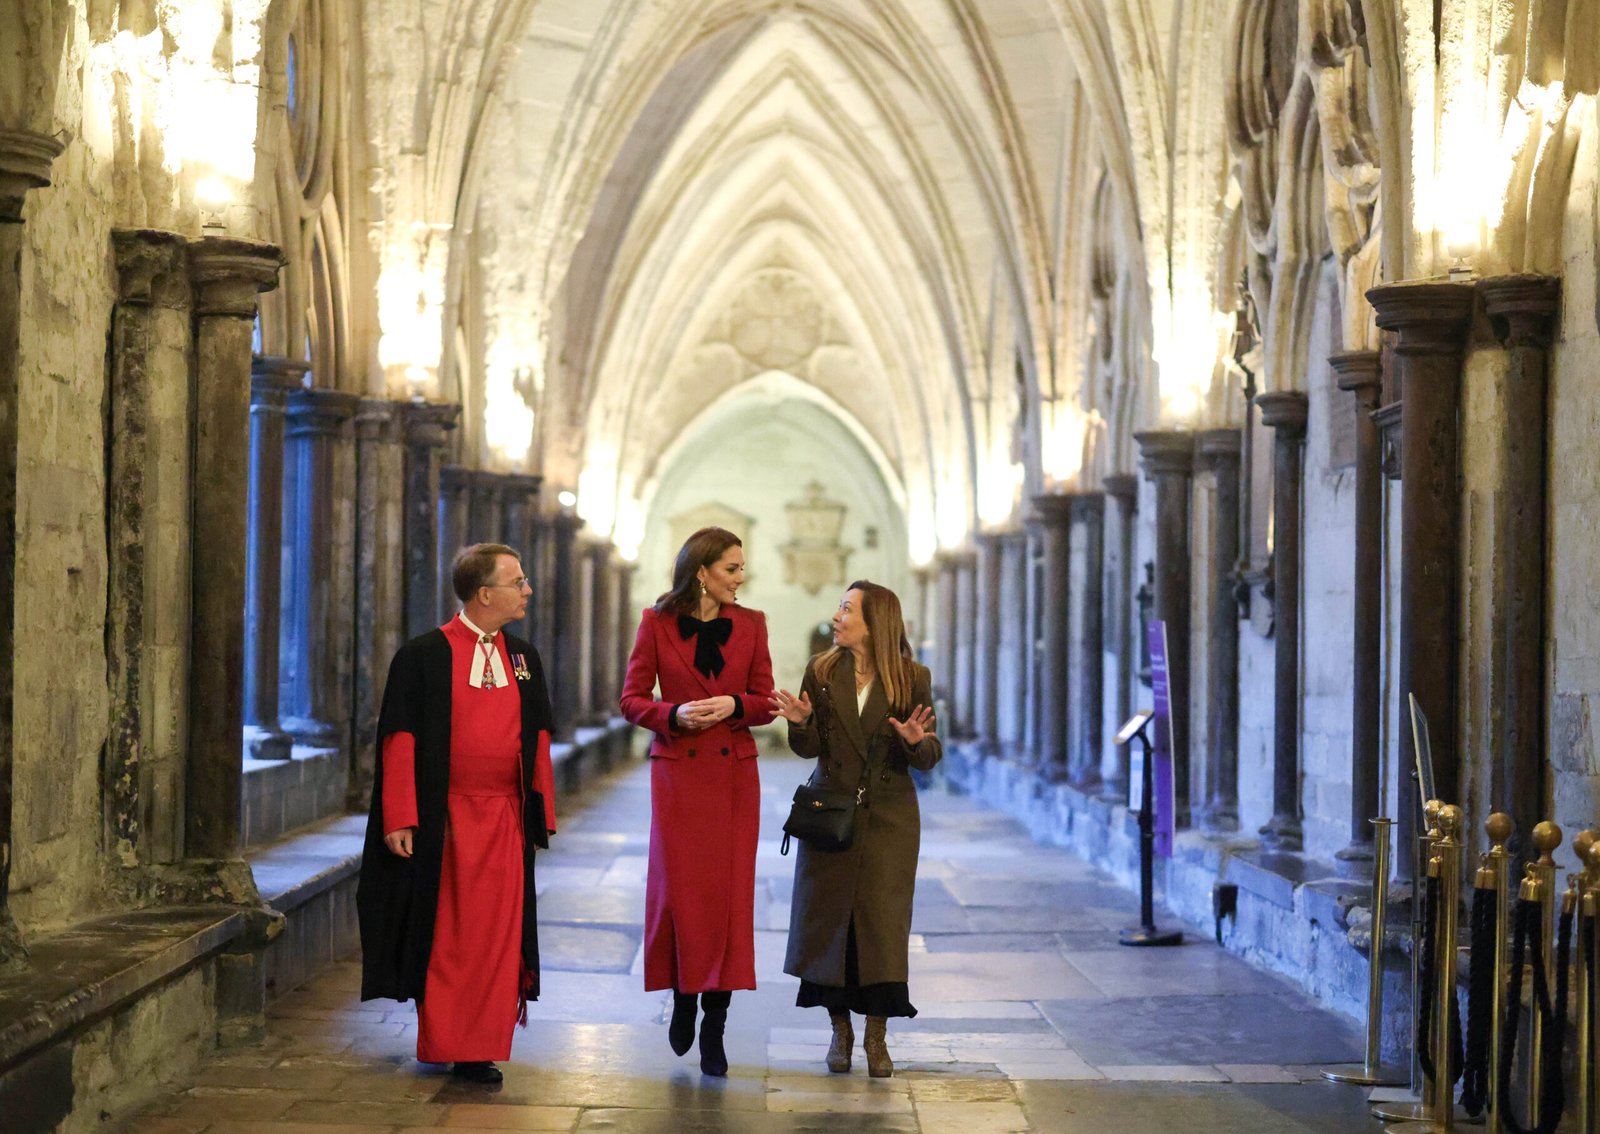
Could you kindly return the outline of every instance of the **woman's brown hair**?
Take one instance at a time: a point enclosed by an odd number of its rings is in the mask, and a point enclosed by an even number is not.
[[[718,527],[705,527],[691,534],[680,549],[674,565],[671,589],[655,600],[654,609],[659,613],[681,613],[693,614],[698,611],[701,591],[698,573],[701,567],[710,567],[717,563],[731,546],[742,546],[741,539],[728,530]]]
[[[847,591],[860,591],[861,609],[868,635],[867,647],[891,710],[902,715],[911,709],[914,658],[905,630],[900,600],[890,588],[865,580],[850,583]],[[813,663],[817,676],[825,682],[831,680],[836,666],[850,651],[837,645],[816,656]]]

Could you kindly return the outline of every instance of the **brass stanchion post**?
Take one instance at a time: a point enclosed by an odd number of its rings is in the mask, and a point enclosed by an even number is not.
[[[1574,837],[1573,848],[1582,869],[1570,877],[1569,898],[1575,906],[1578,948],[1574,985],[1578,1010],[1575,1060],[1577,1128],[1580,1134],[1597,1134],[1596,1109],[1594,1096],[1595,1080],[1593,1061],[1596,1043],[1593,1003],[1595,992],[1590,979],[1589,952],[1593,945],[1595,902],[1594,884],[1597,832],[1586,829]]]
[[[1422,1122],[1403,1122],[1386,1128],[1386,1134],[1441,1134],[1455,1130],[1455,1077],[1452,1070],[1454,1038],[1451,1027],[1451,1008],[1457,995],[1456,965],[1463,816],[1461,809],[1454,804],[1441,807],[1438,822],[1439,837],[1433,843],[1433,854],[1428,863],[1427,877],[1439,879],[1439,896],[1434,944],[1435,976],[1432,1003],[1423,1008],[1431,1013],[1431,1033],[1434,1075],[1425,1099],[1429,1113]]]
[[[1540,907],[1539,917],[1542,934],[1542,956],[1534,959],[1532,963],[1542,964],[1553,988],[1555,944],[1554,917],[1556,898],[1556,866],[1552,853],[1561,843],[1563,836],[1560,826],[1546,820],[1536,825],[1533,834],[1534,845],[1540,853],[1537,861],[1529,864],[1522,891],[1522,898],[1538,900]],[[1542,1118],[1544,1023],[1535,1003],[1530,1015],[1529,1042],[1529,1125],[1537,1128]],[[1520,1010],[1520,1005],[1512,1005],[1510,1010]]]
[[[1385,816],[1370,820],[1374,827],[1374,863],[1371,934],[1372,938],[1369,960],[1366,1043],[1363,1064],[1346,1064],[1324,1069],[1321,1074],[1328,1081],[1369,1086],[1400,1084],[1405,1081],[1405,1074],[1397,1068],[1382,1068],[1380,1054],[1383,999],[1383,953],[1386,940],[1389,885],[1390,830],[1394,822]]]
[[[1514,822],[1508,814],[1498,812],[1491,815],[1486,823],[1486,831],[1492,844],[1485,857],[1491,884],[1495,892],[1493,963],[1494,976],[1491,999],[1490,1054],[1486,1126],[1487,1134],[1503,1134],[1502,1101],[1499,1096],[1499,1071],[1503,1045],[1502,1028],[1505,1012],[1506,981],[1508,958],[1507,951],[1510,921],[1510,857],[1505,845],[1514,829]]]

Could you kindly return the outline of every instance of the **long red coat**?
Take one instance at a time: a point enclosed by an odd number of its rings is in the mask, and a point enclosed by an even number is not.
[[[684,993],[755,988],[753,907],[760,804],[755,741],[749,727],[771,722],[772,673],[764,615],[740,607],[724,606],[719,614],[734,623],[723,649],[724,669],[713,679],[694,668],[695,640],[682,638],[676,614],[644,611],[622,691],[621,710],[627,720],[652,732],[652,816],[645,919],[645,990],[673,989]],[[668,720],[674,705],[723,694],[740,697],[744,713],[697,732],[672,731]]]

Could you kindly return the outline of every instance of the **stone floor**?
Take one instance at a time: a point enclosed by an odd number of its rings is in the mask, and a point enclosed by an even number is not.
[[[1319,1082],[1318,1067],[1359,1057],[1359,1035],[1350,1024],[1193,934],[1181,948],[1137,950],[1117,946],[1117,930],[1137,920],[1136,899],[1066,853],[1034,844],[1014,822],[957,797],[925,792],[923,845],[916,898],[910,988],[920,1016],[890,1025],[896,1077],[871,1081],[859,1054],[851,1075],[829,1075],[821,1066],[828,1033],[824,1012],[793,1007],[796,982],[781,972],[793,868],[774,838],[805,765],[787,755],[763,758],[763,838],[758,865],[757,924],[758,992],[735,994],[727,1039],[732,1071],[724,1082],[702,1077],[693,1056],[674,1058],[665,1040],[668,995],[642,992],[639,959],[649,808],[647,767],[633,766],[569,805],[555,848],[538,863],[544,990],[496,1092],[453,1082],[443,1069],[414,1062],[415,1018],[411,1006],[357,1001],[358,965],[349,960],[275,1003],[264,1047],[219,1053],[192,1083],[122,1123],[127,1134],[194,1134],[198,1132],[358,1134],[421,1129],[644,1132],[674,1134],[891,1131],[972,1133],[1329,1132],[1371,1128],[1360,1091]]]

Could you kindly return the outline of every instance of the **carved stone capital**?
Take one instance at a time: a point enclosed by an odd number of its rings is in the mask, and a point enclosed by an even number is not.
[[[540,494],[543,478],[539,475],[516,473],[504,474],[505,490],[508,497],[525,497],[536,500]]]
[[[205,237],[189,245],[190,270],[195,292],[195,308],[198,315],[254,319],[257,312],[257,294],[277,288],[279,271],[285,261],[279,249],[268,242],[230,237]]]
[[[191,294],[187,277],[186,237],[179,233],[156,229],[115,229],[111,234],[118,279],[118,304],[134,306],[154,306],[180,309],[189,306]]]
[[[1092,523],[1102,519],[1105,511],[1106,493],[1094,491],[1072,493],[1069,498],[1071,515],[1077,522]]]
[[[1264,424],[1278,431],[1281,436],[1304,438],[1308,416],[1308,398],[1306,394],[1296,391],[1275,391],[1257,396],[1256,403],[1261,413],[1261,419]]]
[[[1336,383],[1340,389],[1354,393],[1358,406],[1369,412],[1375,410],[1380,402],[1382,386],[1381,352],[1373,350],[1360,350],[1335,353],[1329,356],[1328,362],[1336,377]]]
[[[1135,510],[1137,505],[1138,479],[1134,473],[1113,473],[1103,477],[1102,486],[1107,495],[1119,501],[1125,509]]]
[[[21,223],[24,198],[29,190],[50,185],[51,164],[64,148],[64,143],[55,138],[23,130],[0,129],[0,223]]]
[[[276,356],[255,356],[252,361],[251,378],[251,401],[252,413],[283,413],[290,393],[304,388],[304,377],[309,368],[306,363]]]
[[[355,415],[362,399],[356,394],[323,389],[301,389],[290,393],[287,400],[288,436],[293,437],[337,436]]]
[[[1072,512],[1072,496],[1064,493],[1048,493],[1032,496],[1027,520],[1032,524],[1043,527],[1064,526],[1070,523]]]
[[[404,404],[384,398],[361,398],[353,420],[358,441],[397,444],[402,438],[401,414]]]
[[[1139,447],[1142,467],[1146,474],[1152,477],[1165,474],[1189,475],[1192,471],[1194,460],[1194,432],[1187,430],[1155,430],[1136,433],[1133,438]]]
[[[405,424],[405,438],[407,445],[422,448],[439,448],[445,444],[448,432],[456,428],[461,414],[461,407],[455,404],[441,403],[411,402],[405,404],[403,413]]]
[[[1368,290],[1366,296],[1374,309],[1377,325],[1382,329],[1397,332],[1399,337],[1395,350],[1402,354],[1458,354],[1464,349],[1466,330],[1472,308],[1474,284],[1465,282],[1415,281],[1380,285]]]
[[[1519,274],[1483,279],[1477,286],[1497,338],[1508,347],[1548,348],[1552,340],[1553,324],[1560,307],[1561,283],[1560,278],[1531,274]]]
[[[1236,467],[1241,458],[1243,445],[1241,432],[1238,428],[1229,427],[1198,431],[1195,435],[1195,460],[1198,467],[1210,470],[1218,469],[1231,465]]]

